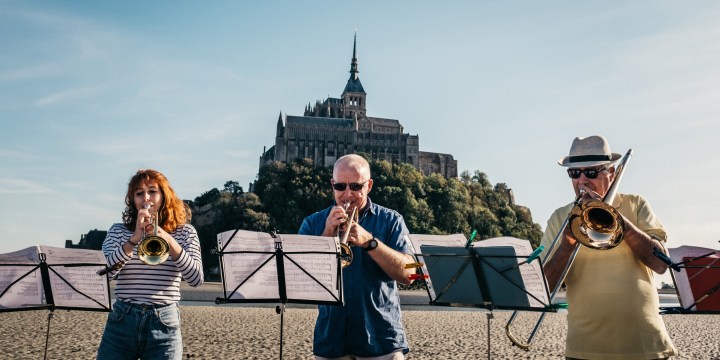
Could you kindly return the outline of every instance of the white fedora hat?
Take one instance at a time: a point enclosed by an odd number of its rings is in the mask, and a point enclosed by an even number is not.
[[[558,161],[559,165],[566,167],[572,167],[577,168],[598,166],[613,163],[622,157],[620,154],[611,152],[608,142],[603,136],[595,135],[583,138],[576,137],[573,142],[569,152],[569,156],[563,157]]]

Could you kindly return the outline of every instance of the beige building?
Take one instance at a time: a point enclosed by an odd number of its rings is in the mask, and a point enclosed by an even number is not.
[[[338,157],[351,153],[363,153],[368,155],[374,160],[385,160],[392,163],[409,163],[425,175],[438,173],[447,178],[458,177],[457,162],[450,154],[423,152],[419,150],[419,136],[407,134],[399,120],[367,116],[366,93],[359,79],[355,37],[349,78],[340,98],[328,98],[313,105],[307,105],[302,116],[286,115],[280,114],[277,123],[275,145],[264,151],[260,158],[260,167],[275,161],[287,162],[297,158],[311,158],[317,166],[332,166]]]

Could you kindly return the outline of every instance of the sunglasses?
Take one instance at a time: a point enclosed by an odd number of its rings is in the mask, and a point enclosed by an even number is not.
[[[606,168],[584,169],[575,169],[571,168],[566,170],[570,178],[575,179],[576,179],[580,178],[581,174],[585,174],[585,176],[589,179],[596,179],[600,171],[606,170]]]
[[[333,182],[332,186],[334,190],[339,191],[345,191],[348,186],[349,186],[350,190],[353,191],[360,191],[363,187],[367,181],[366,181],[362,183],[339,183]]]

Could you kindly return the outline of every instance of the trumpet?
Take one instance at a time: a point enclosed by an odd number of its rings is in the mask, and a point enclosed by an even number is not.
[[[148,265],[157,265],[166,261],[169,256],[169,245],[166,240],[159,236],[158,235],[158,216],[152,216],[153,229],[153,233],[151,234],[144,235],[137,248],[137,254],[139,259],[144,263]],[[147,204],[143,207],[148,210],[151,206]]]
[[[341,266],[344,268],[348,266],[352,263],[353,259],[353,255],[352,251],[350,247],[347,243],[347,239],[349,235],[353,223],[357,224],[358,220],[358,215],[357,208],[354,208],[351,213],[340,226],[338,226],[337,232],[340,239],[341,261]],[[350,202],[345,202],[343,207],[346,213],[350,205]],[[342,237],[340,234],[342,230]],[[344,226],[344,232],[342,229]]]
[[[626,166],[632,154],[631,148],[623,158],[615,173],[615,179],[606,193],[602,201],[598,200],[592,200],[585,202],[580,201],[585,194],[582,190],[575,201],[575,205],[565,220],[550,246],[543,260],[543,264],[550,259],[553,249],[560,240],[565,229],[569,226],[570,231],[577,242],[549,298],[551,304],[561,287],[582,245],[593,250],[608,250],[617,246],[622,242],[624,235],[624,221],[622,215],[611,205],[617,192],[618,187]],[[546,312],[542,312],[526,342],[523,342],[512,333],[511,326],[519,311],[514,311],[505,327],[506,335],[514,345],[524,350],[528,351],[532,341],[544,319]]]

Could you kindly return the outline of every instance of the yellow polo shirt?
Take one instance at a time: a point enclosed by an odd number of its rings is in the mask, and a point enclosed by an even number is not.
[[[659,312],[659,299],[653,278],[653,272],[638,259],[626,243],[622,242],[611,250],[595,250],[582,246],[566,278],[568,310],[568,333],[566,341],[566,356],[583,359],[653,359],[674,356],[677,352],[668,334]],[[647,202],[639,195],[616,194],[613,205],[623,216],[644,232],[662,241],[666,241],[666,233]],[[556,210],[549,219],[542,243],[548,249],[574,204],[570,204]]]

